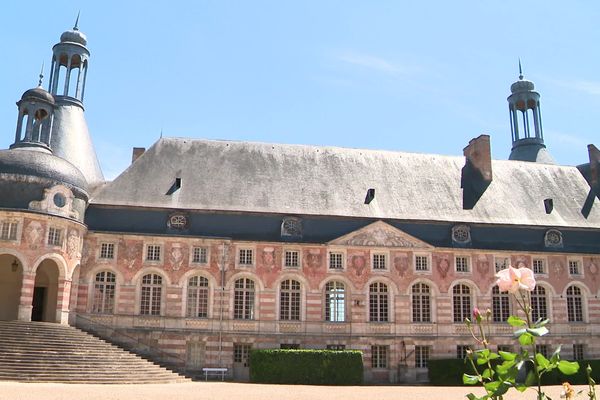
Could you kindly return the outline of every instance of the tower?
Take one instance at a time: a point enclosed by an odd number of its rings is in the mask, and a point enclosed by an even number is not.
[[[535,87],[533,82],[524,79],[520,61],[519,62],[519,80],[515,82],[511,85],[511,94],[508,98],[512,137],[512,148],[509,159],[514,160],[536,162],[548,164],[555,164],[555,162],[547,150],[544,143],[541,114],[540,105],[540,97],[539,93],[535,91]]]
[[[65,159],[77,167],[83,174],[91,187],[104,182],[104,180],[91,138],[89,134],[85,118],[83,101],[90,53],[86,46],[87,38],[78,28],[79,15],[75,26],[61,35],[60,42],[54,45],[49,86],[49,91],[55,98],[54,118],[51,133],[50,146],[55,155]]]

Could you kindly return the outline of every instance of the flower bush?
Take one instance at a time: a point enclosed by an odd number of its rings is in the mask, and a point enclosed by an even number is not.
[[[507,322],[516,329],[514,335],[520,346],[520,351],[515,353],[502,351],[494,352],[490,349],[489,337],[490,309],[483,313],[474,308],[472,320],[467,318],[466,323],[471,334],[481,348],[474,351],[468,351],[466,360],[471,364],[474,374],[463,374],[463,383],[470,385],[482,384],[486,392],[485,396],[479,397],[470,392],[467,396],[470,400],[502,399],[504,394],[512,388],[522,392],[530,388],[537,390],[537,400],[550,399],[542,390],[541,377],[546,373],[556,369],[566,375],[576,374],[579,369],[579,363],[560,359],[560,345],[549,358],[536,351],[536,339],[549,333],[546,325],[550,322],[546,319],[531,320],[531,300],[530,293],[534,290],[536,283],[532,269],[526,268],[517,268],[509,267],[497,273],[497,284],[501,292],[507,292],[513,295],[517,304],[523,316],[513,315],[508,318]],[[588,373],[590,384],[589,398],[595,400],[595,391],[593,386],[590,373]],[[523,368],[528,371],[524,380],[519,380],[520,372]],[[565,386],[565,396],[574,396],[573,391],[567,391],[570,386]]]

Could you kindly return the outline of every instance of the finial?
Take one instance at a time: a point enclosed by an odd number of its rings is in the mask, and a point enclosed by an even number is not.
[[[163,129],[161,126],[160,137],[161,139],[163,136]]]
[[[78,24],[80,15],[80,11],[79,9],[75,24],[73,28],[73,30],[77,31],[78,29]]]
[[[38,87],[42,87],[42,81],[44,76],[43,74],[44,66],[44,62],[42,62],[42,64],[39,76]]]
[[[520,57],[519,60],[519,79],[522,80],[523,80],[523,78],[522,67]]]

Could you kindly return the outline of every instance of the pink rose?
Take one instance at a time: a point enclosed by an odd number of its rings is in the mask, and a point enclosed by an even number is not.
[[[496,282],[501,292],[509,292],[513,294],[522,289],[523,290],[532,291],[535,287],[536,283],[532,269],[526,268],[519,268],[517,269],[509,266],[508,269],[501,270],[495,275],[498,279]]]

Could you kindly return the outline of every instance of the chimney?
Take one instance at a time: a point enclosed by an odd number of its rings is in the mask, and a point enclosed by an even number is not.
[[[143,147],[134,147],[132,153],[132,163],[133,163],[144,153],[146,149]]]
[[[596,190],[600,189],[600,150],[594,145],[589,143],[588,148],[590,171],[590,186]]]
[[[466,159],[466,165],[462,168],[461,181],[461,187],[463,190],[463,209],[473,209],[476,204],[487,188],[493,179],[492,169],[490,139],[490,135],[482,135],[470,141],[467,147],[464,148],[463,153]]]
[[[463,153],[466,158],[467,165],[470,165],[474,172],[478,173],[485,182],[492,182],[492,167],[491,158],[490,135],[481,135],[478,137],[470,140],[468,146],[464,148]]]

